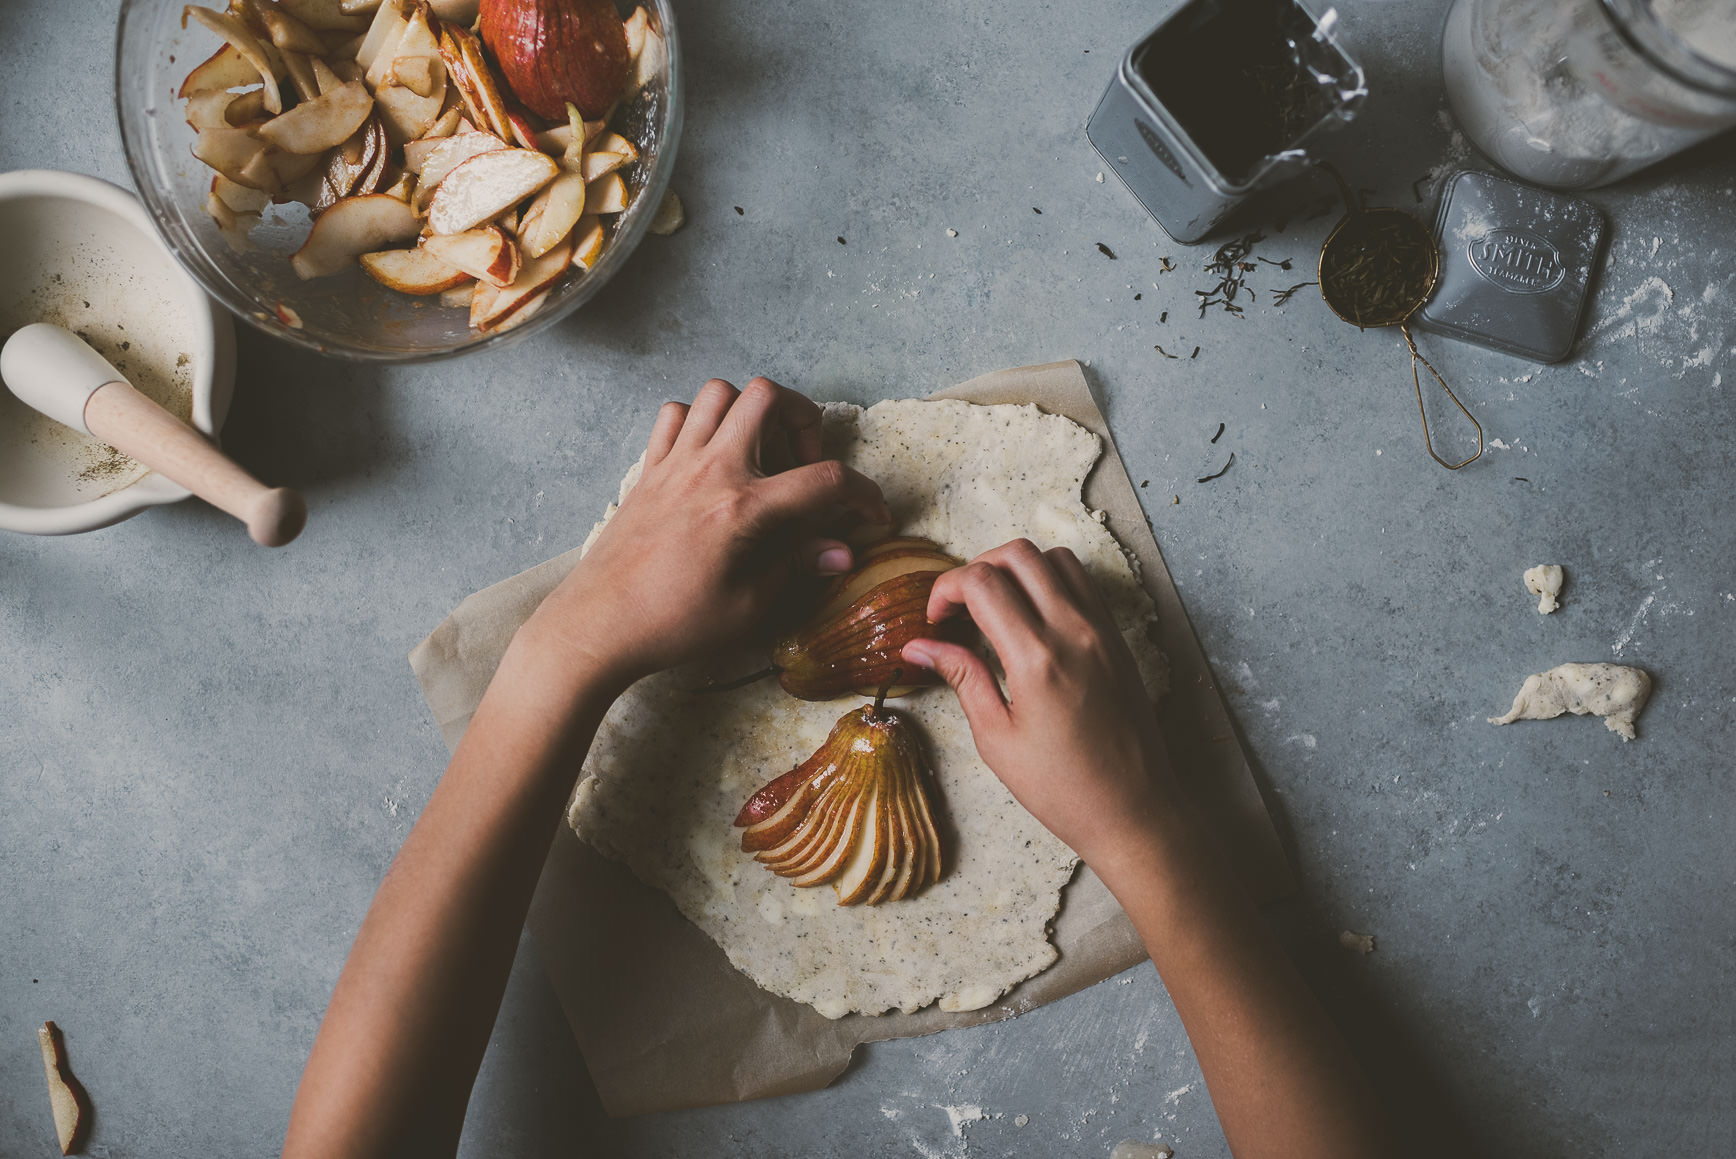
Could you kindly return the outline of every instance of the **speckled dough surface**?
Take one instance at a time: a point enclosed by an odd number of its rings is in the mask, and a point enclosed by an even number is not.
[[[717,695],[692,695],[709,675],[741,673],[763,665],[763,656],[743,654],[644,680],[616,703],[598,736],[568,817],[581,837],[670,895],[684,914],[722,946],[732,962],[766,989],[809,1003],[826,1016],[918,1009],[936,1001],[949,1011],[980,1008],[1056,960],[1047,930],[1077,859],[1022,808],[978,757],[962,712],[949,691],[932,688],[899,702],[925,733],[952,835],[941,882],[917,898],[875,906],[839,907],[830,887],[797,889],[742,854],[732,819],[751,792],[812,754],[856,697],[816,704],[794,700],[769,680]],[[1067,420],[1029,407],[984,407],[958,402],[890,401],[867,409],[837,403],[826,408],[826,450],[879,481],[903,533],[934,539],[963,559],[1020,536],[1073,549],[1102,586],[1154,697],[1167,685],[1165,661],[1151,641],[1156,611],[1108,527],[1081,503],[1082,484],[1101,450],[1096,436]]]
[[[1628,741],[1636,738],[1635,719],[1649,698],[1651,683],[1648,673],[1638,668],[1607,663],[1568,663],[1527,677],[1506,715],[1489,718],[1491,724],[1502,725],[1521,720],[1549,720],[1569,712],[1578,715],[1592,714],[1603,718],[1606,727]]]

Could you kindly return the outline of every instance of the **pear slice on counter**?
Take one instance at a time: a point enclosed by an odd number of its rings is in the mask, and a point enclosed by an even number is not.
[[[68,1155],[81,1145],[88,1123],[88,1098],[82,1086],[71,1072],[61,1031],[51,1020],[39,1027],[38,1038],[45,1071],[58,1144],[63,1155]]]

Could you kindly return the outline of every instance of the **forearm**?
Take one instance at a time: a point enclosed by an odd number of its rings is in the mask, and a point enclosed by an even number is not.
[[[1266,926],[1209,834],[1185,807],[1157,811],[1111,849],[1100,854],[1094,866],[1132,918],[1188,1031],[1232,1151],[1241,1159],[1327,1157],[1345,1159],[1389,1154],[1380,1117],[1365,1081],[1343,1041]]]
[[[535,619],[509,651],[443,777],[376,894],[342,973],[298,1091],[284,1154],[289,1157],[451,1153],[456,1147],[467,1100],[493,1025],[528,905],[568,793],[614,689],[606,676],[573,668],[558,650],[526,644]]]

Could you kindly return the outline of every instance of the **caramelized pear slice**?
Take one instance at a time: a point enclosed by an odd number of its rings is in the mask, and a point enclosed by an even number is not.
[[[905,785],[898,798],[895,816],[895,838],[899,851],[895,861],[897,872],[883,882],[882,889],[869,903],[875,904],[882,900],[900,900],[907,896],[919,872],[926,869],[926,856],[916,839],[917,826],[914,814],[915,805],[912,798],[916,791],[913,785]]]
[[[823,859],[838,841],[842,830],[849,822],[850,811],[858,796],[835,785],[821,794],[821,798],[788,840],[781,845],[767,850],[757,858],[773,871],[783,876],[794,876],[805,872]]]
[[[940,571],[921,570],[903,573],[870,589],[838,616],[812,623],[776,644],[771,661],[780,671],[780,685],[790,694],[804,700],[827,700],[850,694],[873,695],[895,670],[909,672],[901,687],[889,690],[887,695],[901,695],[910,688],[941,682],[938,674],[929,669],[912,670],[902,659],[902,647],[912,640],[922,638],[962,640],[970,630],[969,621],[960,615],[935,625],[926,618],[927,600]]]
[[[817,852],[823,856],[829,838],[842,822],[843,813],[858,794],[849,786],[849,777],[836,777],[823,783],[816,781],[810,785],[811,803],[803,808],[783,839],[758,854],[756,858],[775,872],[788,876],[801,872]]]
[[[772,848],[787,839],[804,820],[811,805],[810,799],[817,791],[805,765],[792,770],[767,785],[745,804],[736,821],[737,826],[746,826],[741,847],[746,851],[757,852]]]
[[[916,843],[923,856],[924,864],[914,879],[907,893],[914,893],[939,881],[942,868],[940,839],[933,815],[928,793],[929,785],[919,780],[915,794],[916,808],[914,812],[917,825]]]
[[[933,546],[922,541],[905,541],[924,545],[899,547],[889,550],[861,554],[854,570],[835,580],[815,620],[828,620],[842,614],[874,588],[899,576],[915,572],[943,572],[959,566],[959,562]]]
[[[867,803],[867,824],[846,860],[840,858],[841,868],[833,884],[840,905],[857,904],[867,900],[878,884],[888,858],[889,848],[889,827],[885,818],[888,794],[878,793]]]
[[[790,879],[798,887],[820,885],[847,871],[847,866],[865,842],[871,842],[876,831],[877,795],[856,796],[840,809],[842,823],[833,831],[828,842],[819,852],[824,855],[805,860],[799,874]]]
[[[899,790],[882,798],[882,822],[886,830],[886,854],[880,875],[864,900],[867,905],[875,905],[889,897],[900,877],[905,875],[912,864],[913,851],[905,837],[903,791],[900,785]]]

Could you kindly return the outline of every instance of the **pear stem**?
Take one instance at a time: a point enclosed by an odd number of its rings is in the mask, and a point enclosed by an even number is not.
[[[873,707],[872,714],[878,717],[884,708],[884,703],[888,693],[902,675],[902,667],[893,670],[889,677],[880,687],[877,693]]]
[[[693,690],[694,694],[707,694],[728,691],[743,687],[780,673],[782,669],[772,666],[756,672],[727,682],[715,683]]]

